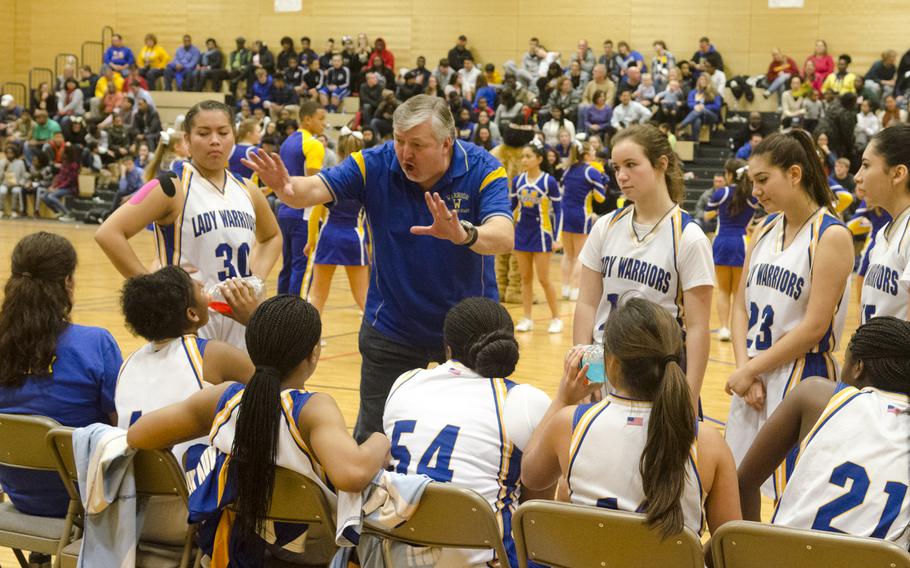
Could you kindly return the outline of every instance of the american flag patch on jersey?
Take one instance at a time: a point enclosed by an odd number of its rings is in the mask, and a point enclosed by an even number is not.
[[[888,404],[887,408],[887,412],[892,414],[899,415],[901,414],[901,409],[893,405]]]
[[[628,417],[627,418],[627,425],[634,426],[643,426],[643,417],[637,416],[639,417],[634,417],[630,416]]]

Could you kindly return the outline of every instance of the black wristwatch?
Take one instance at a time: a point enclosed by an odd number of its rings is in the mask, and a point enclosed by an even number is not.
[[[460,246],[468,247],[469,248],[475,244],[479,236],[479,232],[477,228],[470,222],[465,220],[461,220],[460,223],[465,230],[467,234],[467,239],[463,242],[459,243]]]

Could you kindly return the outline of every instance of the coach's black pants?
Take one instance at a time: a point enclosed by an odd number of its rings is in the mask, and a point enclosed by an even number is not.
[[[445,355],[443,347],[428,348],[401,344],[376,330],[364,320],[359,333],[359,348],[362,358],[359,413],[354,432],[355,439],[361,443],[367,439],[372,432],[383,432],[383,415],[385,403],[392,385],[401,374],[416,368],[425,368],[432,362],[445,362]]]

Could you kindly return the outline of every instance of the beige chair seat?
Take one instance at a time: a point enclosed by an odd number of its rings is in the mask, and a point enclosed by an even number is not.
[[[1,502],[0,507],[0,544],[8,547],[48,554],[56,554],[61,536],[64,532],[66,522],[64,518],[43,517],[25,514],[19,511],[9,502]]]
[[[176,567],[180,563],[183,550],[181,546],[175,546],[171,547],[159,545],[149,545],[140,542],[137,560],[137,566],[152,567]],[[64,548],[61,555],[61,568],[75,568],[77,565],[78,557],[83,539],[79,539],[74,541]]]

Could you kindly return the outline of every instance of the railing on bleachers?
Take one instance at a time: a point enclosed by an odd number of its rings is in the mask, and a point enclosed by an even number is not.
[[[18,103],[24,105],[28,105],[28,88],[24,83],[9,81],[0,84],[0,94],[11,94]]]
[[[113,27],[109,25],[105,25],[101,30],[101,36],[102,52],[108,48],[112,43],[112,36],[114,35],[114,31]]]
[[[43,82],[47,82],[52,90],[54,89],[55,78],[54,71],[48,68],[38,67],[34,67],[29,70],[29,85],[28,83],[29,93],[36,92],[39,85]]]
[[[55,56],[54,67],[55,76],[59,77],[62,76],[64,67],[65,69],[67,66],[71,67],[75,70],[77,70],[79,66],[79,59],[77,55],[72,53],[59,53]]]
[[[93,72],[98,72],[102,63],[104,47],[102,42],[92,41],[84,41],[81,46],[81,56],[80,60],[83,65],[91,65]]]

